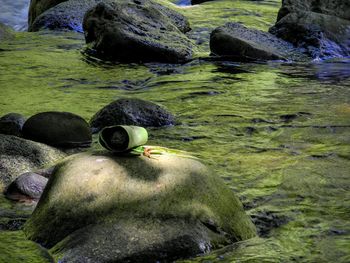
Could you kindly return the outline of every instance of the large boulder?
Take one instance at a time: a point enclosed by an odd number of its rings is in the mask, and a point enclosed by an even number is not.
[[[24,138],[35,141],[45,143],[49,145],[67,148],[82,147],[90,146],[92,141],[92,137],[89,125],[83,118],[75,114],[67,112],[43,112],[32,116],[25,122],[22,131]]]
[[[238,23],[229,22],[222,26],[215,29],[210,36],[210,48],[213,55],[225,57],[229,59],[241,61],[252,60],[280,60],[295,59],[300,56],[300,53],[289,43],[280,39],[269,33],[254,29],[248,28]]]
[[[285,0],[283,3],[278,15],[276,24],[268,31],[280,38],[281,38],[294,44],[296,47],[304,49],[304,52],[314,58],[321,57],[327,57],[350,56],[350,1],[346,0],[328,0],[324,1],[308,0],[298,1]]]
[[[90,121],[90,125],[93,132],[98,132],[103,128],[108,126],[117,125],[133,125],[147,127],[156,127],[167,126],[175,124],[175,119],[173,115],[161,107],[151,102],[146,101],[138,99],[124,98],[126,99],[119,99],[107,105],[100,110],[94,115]]]
[[[82,24],[85,13],[94,6],[102,0],[70,0],[58,4],[42,13],[35,18],[29,25],[29,31],[37,31],[45,29],[54,30],[66,30],[79,32],[83,32]]]
[[[29,238],[51,249],[56,261],[65,262],[155,262],[159,260],[168,261],[193,256],[230,243],[247,239],[256,236],[255,227],[245,213],[241,204],[232,191],[221,180],[198,161],[173,154],[164,154],[149,158],[145,156],[131,157],[120,157],[107,152],[75,154],[56,167],[32,216],[25,224],[25,232]]]
[[[188,61],[192,58],[192,43],[183,32],[189,29],[187,21],[182,15],[175,12],[152,1],[146,0],[120,0],[115,2],[103,1],[86,13],[83,24],[85,38],[87,43],[94,54],[106,59],[124,62],[147,62],[154,61],[161,62],[180,63]]]
[[[52,166],[56,162],[60,160],[66,156],[66,154],[59,150],[43,144],[27,140],[14,136],[4,135],[0,134],[0,189],[4,188],[17,178],[17,177],[26,172],[34,171],[46,166]]]

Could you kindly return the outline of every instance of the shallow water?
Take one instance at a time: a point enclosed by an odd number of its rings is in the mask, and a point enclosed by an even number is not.
[[[51,110],[75,112],[88,120],[99,109],[117,98],[130,97],[145,99],[160,104],[175,114],[179,122],[176,126],[159,129],[150,129],[150,143],[191,151],[212,168],[240,198],[260,231],[260,237],[233,245],[205,256],[190,260],[192,262],[350,262],[350,63],[349,59],[303,63],[256,63],[210,62],[199,58],[208,56],[207,40],[211,29],[228,21],[241,21],[247,25],[266,30],[274,21],[278,8],[278,1],[227,1],[210,2],[181,10],[190,18],[193,29],[191,36],[199,45],[197,59],[185,65],[149,64],[143,65],[102,63],[83,54],[84,42],[82,35],[73,33],[17,33],[15,41],[0,43],[0,115],[10,112],[18,112],[28,116],[38,112]],[[0,254],[0,262],[18,262],[18,255],[30,262],[49,262],[49,257],[34,243],[26,241],[21,231],[16,231],[30,214],[30,206],[14,204],[0,197],[0,228],[11,222],[12,228],[0,231],[0,251],[12,247],[13,253]]]

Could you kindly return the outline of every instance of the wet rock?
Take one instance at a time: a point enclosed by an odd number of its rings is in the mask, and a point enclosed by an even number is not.
[[[295,50],[291,44],[280,39],[269,33],[254,29],[248,28],[238,23],[229,22],[222,26],[217,28],[211,33],[210,40],[210,48],[213,55],[226,57],[236,61],[257,60],[275,60],[300,59],[301,54]]]
[[[26,119],[23,115],[16,113],[10,113],[5,115],[0,118],[0,133],[3,134],[19,136],[21,136],[21,134],[22,128],[26,120]]]
[[[25,123],[22,130],[23,136],[27,139],[44,143],[54,146],[69,148],[90,146],[92,138],[89,125],[84,119],[77,115],[67,112],[43,112],[30,117]]]
[[[100,3],[95,7],[87,12],[84,19],[83,25],[86,42],[96,55],[106,59],[127,62],[147,62],[154,61],[159,62],[180,63],[188,61],[192,58],[192,43],[182,31],[186,31],[188,27],[178,26],[189,22],[181,22],[186,20],[182,15],[161,6],[152,1],[140,0],[122,0],[115,2],[109,2],[105,1]]]
[[[20,201],[29,199],[30,200],[38,200],[40,197],[47,183],[48,179],[36,173],[28,172],[23,174],[18,177],[10,184],[6,190],[6,197],[12,200]]]
[[[164,109],[157,105],[153,103],[147,101],[136,99],[119,99],[104,107],[95,114],[90,121],[90,125],[93,131],[93,132],[97,132],[103,128],[108,126],[117,125],[133,125],[147,127],[158,127],[171,125],[175,124],[175,119],[173,115]]]
[[[28,17],[28,23],[30,27],[36,18],[38,16],[47,10],[59,4],[59,3],[67,1],[68,0],[31,0],[30,3]]]
[[[42,13],[29,25],[29,31],[37,31],[45,29],[54,30],[69,30],[83,33],[82,23],[85,13],[94,6],[102,0],[70,0],[58,4]]]
[[[59,150],[43,144],[27,140],[14,136],[0,134],[0,189],[6,187],[20,175],[26,172],[34,171],[46,166],[52,166],[53,164],[66,156],[66,154]]]
[[[0,24],[0,41],[13,39],[14,37],[14,35],[11,29],[7,26],[1,23]]]
[[[313,57],[327,57],[348,56],[350,53],[350,3],[348,0],[327,0],[323,1],[309,0],[287,0],[282,2],[282,6],[278,14],[276,25],[272,27],[269,31],[278,37],[290,42],[296,46],[304,49],[307,54]]]
[[[194,5],[200,4],[206,2],[213,1],[215,0],[191,0],[191,4]]]
[[[232,242],[248,239],[255,236],[255,227],[245,213],[241,204],[230,189],[215,175],[208,171],[205,166],[193,159],[180,157],[174,154],[163,154],[154,159],[143,156],[135,157],[120,157],[107,152],[95,152],[74,155],[59,165],[50,179],[38,204],[31,217],[26,223],[24,229],[29,238],[51,249],[56,261],[67,262],[143,262],[170,261],[200,254]]]

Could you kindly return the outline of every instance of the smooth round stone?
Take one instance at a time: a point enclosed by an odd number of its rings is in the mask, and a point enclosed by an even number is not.
[[[13,200],[37,199],[39,199],[47,183],[48,179],[36,173],[28,172],[21,175],[12,182],[9,186],[6,191],[6,197]]]
[[[23,127],[23,136],[27,139],[48,144],[49,145],[68,148],[81,147],[85,147],[91,145],[92,138],[90,128],[87,122],[81,116],[66,112],[43,112],[30,117],[25,123]]]

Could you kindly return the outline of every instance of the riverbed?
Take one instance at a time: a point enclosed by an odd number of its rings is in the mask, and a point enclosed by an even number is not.
[[[345,58],[323,61],[317,60],[307,63],[280,62],[256,63],[238,63],[226,61],[211,61],[207,59],[209,53],[208,40],[211,30],[229,21],[241,22],[248,26],[266,30],[274,23],[280,3],[276,0],[262,1],[238,1],[224,0],[210,2],[192,7],[185,5],[181,11],[190,19],[192,28],[191,37],[198,45],[197,57],[187,64],[179,65],[153,63],[141,64],[129,64],[107,63],[86,55],[83,35],[78,33],[24,32],[27,13],[20,11],[28,5],[28,1],[17,1],[23,5],[17,9],[11,6],[13,1],[4,2],[11,17],[0,14],[0,22],[6,22],[18,30],[15,40],[0,43],[0,116],[13,111],[28,117],[42,111],[66,111],[76,113],[88,120],[102,107],[116,99],[128,97],[144,99],[161,105],[176,116],[178,124],[170,127],[149,129],[151,144],[189,151],[213,169],[238,196],[259,230],[259,236],[185,262],[350,262],[350,58]],[[32,206],[10,202],[0,194],[0,262],[50,262],[47,252],[25,238],[20,227],[30,215]]]

